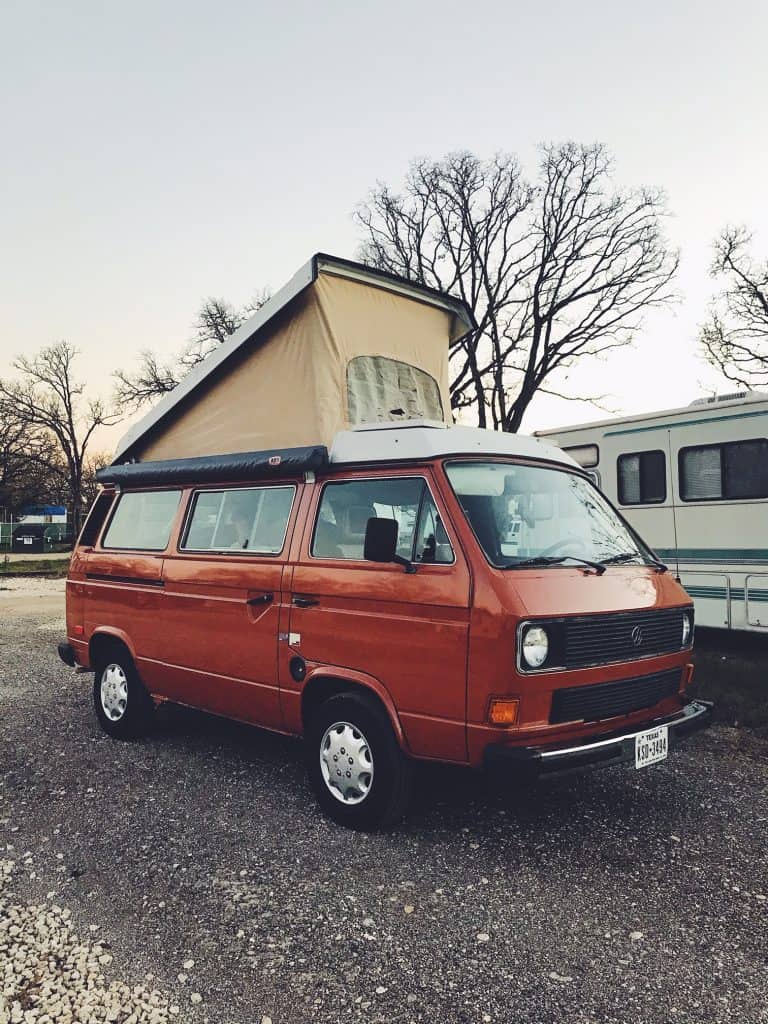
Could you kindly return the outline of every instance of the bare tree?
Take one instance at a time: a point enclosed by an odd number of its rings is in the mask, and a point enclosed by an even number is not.
[[[768,385],[768,260],[761,264],[755,263],[747,250],[752,238],[744,227],[725,229],[715,242],[715,256],[711,269],[712,277],[725,279],[725,288],[713,301],[708,322],[701,329],[701,341],[708,361],[720,370],[726,378],[736,384],[747,388]]]
[[[87,457],[83,473],[83,508],[86,512],[93,503],[99,491],[99,485],[96,478],[96,473],[101,469],[110,465],[112,461],[111,454],[104,452],[98,452]]]
[[[51,439],[39,435],[8,403],[0,401],[0,505],[6,511],[14,514],[27,503],[37,501],[57,491],[60,484],[60,465],[57,465],[55,447]]]
[[[630,343],[646,309],[669,302],[678,259],[663,239],[664,196],[657,190],[614,191],[611,185],[612,163],[603,146],[568,144],[542,146],[538,182],[528,183],[515,157],[503,154],[485,161],[467,152],[452,154],[437,162],[421,160],[411,165],[401,194],[380,183],[355,213],[364,235],[359,255],[364,262],[463,297],[474,312],[479,328],[451,348],[451,401],[454,409],[473,409],[480,425],[516,432],[536,391],[554,392],[552,380],[584,358]]]
[[[193,327],[193,335],[182,351],[172,360],[163,362],[153,351],[145,350],[140,354],[139,365],[134,371],[116,370],[116,399],[121,406],[135,410],[173,390],[193,367],[200,363],[232,334],[269,299],[269,293],[263,290],[241,308],[237,308],[221,298],[209,298],[202,304]]]
[[[63,341],[42,350],[34,357],[19,357],[13,364],[19,375],[17,380],[0,380],[0,404],[7,412],[11,410],[36,440],[42,451],[47,444],[55,454],[55,462],[49,462],[49,469],[61,464],[66,479],[68,496],[72,506],[73,529],[78,532],[83,512],[83,491],[86,457],[93,434],[97,427],[118,423],[119,415],[109,412],[101,399],[85,399],[85,385],[74,378],[74,363],[77,353],[71,345]]]

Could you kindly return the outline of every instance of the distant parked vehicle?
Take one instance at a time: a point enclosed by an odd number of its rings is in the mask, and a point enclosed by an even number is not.
[[[14,553],[43,553],[45,549],[45,538],[44,533],[45,527],[41,524],[28,524],[22,523],[13,531],[11,548]]]
[[[744,392],[719,398],[698,400],[688,407],[537,432],[539,436],[560,446],[588,472],[631,524],[674,569],[695,602],[698,625],[759,632],[768,630],[768,393]]]

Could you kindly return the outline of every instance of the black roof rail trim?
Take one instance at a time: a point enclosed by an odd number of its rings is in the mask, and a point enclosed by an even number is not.
[[[125,486],[240,481],[290,476],[309,471],[319,471],[328,464],[328,449],[324,446],[303,447],[207,456],[150,462],[115,464],[98,471],[96,477],[100,484]]]

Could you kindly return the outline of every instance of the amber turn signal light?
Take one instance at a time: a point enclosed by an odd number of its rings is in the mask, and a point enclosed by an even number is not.
[[[519,703],[519,699],[493,699],[490,704],[489,718],[492,725],[509,726],[516,724],[518,717]]]

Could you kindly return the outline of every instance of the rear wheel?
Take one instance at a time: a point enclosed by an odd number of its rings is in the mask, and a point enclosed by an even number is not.
[[[141,682],[131,657],[124,648],[116,646],[106,652],[95,667],[94,684],[94,705],[97,718],[102,729],[113,737],[124,739],[135,738],[144,734],[149,730],[153,717],[154,705],[150,696]]]
[[[346,693],[333,696],[320,705],[309,724],[306,737],[309,781],[324,812],[335,821],[353,829],[370,830],[391,824],[404,815],[410,797],[412,765],[401,749],[386,713],[376,701],[361,694]]]

